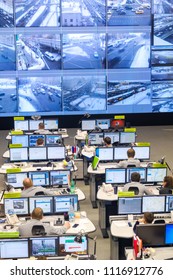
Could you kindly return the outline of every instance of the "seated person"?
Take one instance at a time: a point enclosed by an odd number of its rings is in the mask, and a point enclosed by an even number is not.
[[[137,195],[141,196],[145,194],[149,195],[153,195],[153,192],[148,189],[145,185],[140,183],[140,174],[138,172],[135,172],[131,173],[131,182],[124,185],[123,190],[124,191],[126,192],[129,191],[130,187],[137,187],[139,191]]]
[[[51,132],[50,131],[45,129],[44,123],[40,122],[42,123],[39,123],[38,128],[38,130],[34,131],[34,134],[51,134]]]
[[[36,207],[32,212],[31,217],[32,219],[27,221],[25,224],[21,224],[19,227],[19,232],[20,236],[32,236],[32,229],[34,225],[42,225],[45,229],[46,234],[49,235],[60,235],[66,233],[66,231],[70,228],[70,224],[68,221],[63,224],[65,225],[61,226],[51,226],[51,225],[47,223],[43,223],[41,220],[43,219],[43,212],[42,208],[38,207]]]
[[[23,186],[24,188],[21,193],[21,197],[28,197],[35,196],[36,193],[40,192],[44,192],[44,195],[52,195],[52,192],[49,190],[40,186],[34,186],[32,180],[29,178],[25,178],[23,181]]]
[[[44,146],[44,139],[42,138],[38,138],[36,142],[36,146]]]
[[[136,233],[136,226],[140,224],[149,224],[153,223],[154,218],[154,214],[151,212],[145,212],[143,216],[143,218],[137,220],[133,228],[134,233]]]
[[[106,137],[102,140],[104,141],[104,146],[108,147],[112,147],[111,140],[111,138],[110,137]]]
[[[136,167],[140,167],[140,161],[137,159],[135,159],[135,150],[132,148],[131,148],[127,150],[127,155],[128,159],[126,160],[120,161],[117,166],[121,168],[125,168],[129,166],[127,165],[135,165]]]
[[[173,177],[171,176],[165,176],[163,182],[163,187],[159,190],[159,194],[171,194],[171,191],[173,191]]]

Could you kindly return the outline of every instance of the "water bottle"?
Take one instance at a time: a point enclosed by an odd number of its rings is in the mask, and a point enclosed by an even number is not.
[[[75,213],[72,205],[71,203],[70,206],[68,214],[69,218],[69,222],[73,222],[75,217]]]
[[[75,184],[74,180],[71,180],[70,189],[70,193],[73,194],[75,193]]]

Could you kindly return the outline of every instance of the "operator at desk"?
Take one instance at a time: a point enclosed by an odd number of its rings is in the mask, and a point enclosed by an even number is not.
[[[152,191],[143,184],[140,183],[140,173],[136,172],[132,172],[134,173],[131,173],[131,182],[124,185],[123,190],[123,191],[127,192],[128,191],[134,191],[135,193],[135,195],[137,195],[141,196],[145,194],[147,195],[151,195],[154,194]]]
[[[32,180],[30,178],[26,178],[23,180],[23,184],[24,188],[21,193],[21,196],[24,197],[29,197],[34,196],[38,193],[42,193],[44,195],[52,195],[52,192],[49,190],[40,186],[35,187],[33,184]]]
[[[118,167],[125,168],[129,166],[141,167],[140,166],[140,161],[137,159],[135,159],[135,150],[132,148],[131,148],[127,150],[127,155],[128,159],[126,160],[121,161],[118,163]]]
[[[173,188],[173,177],[171,176],[165,176],[163,182],[163,188],[162,188],[159,190],[159,194],[172,194]]]
[[[35,129],[34,134],[51,134],[51,132],[50,131],[45,129],[45,127],[44,123],[40,122],[38,126],[38,130],[36,130]]]
[[[41,220],[43,219],[43,212],[42,208],[38,207],[36,207],[32,212],[31,217],[33,218],[25,223],[19,226],[19,230],[20,236],[33,236],[33,231],[32,233],[33,226],[43,226],[44,230],[45,228],[45,233],[48,235],[58,235],[66,233],[66,232],[70,227],[70,223],[67,221],[65,222],[63,226],[52,226],[47,223],[43,223]]]

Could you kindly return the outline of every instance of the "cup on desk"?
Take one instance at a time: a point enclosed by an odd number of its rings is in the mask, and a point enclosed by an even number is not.
[[[128,216],[128,222],[132,222],[133,220],[133,216],[134,215],[130,214]]]

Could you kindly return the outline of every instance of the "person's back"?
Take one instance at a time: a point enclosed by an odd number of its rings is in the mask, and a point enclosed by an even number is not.
[[[126,160],[121,161],[118,163],[118,167],[123,168],[128,168],[126,167],[130,166],[134,165],[136,167],[140,167],[140,161],[137,159],[135,159],[135,150],[132,148],[131,148],[127,150],[127,155],[128,159]]]
[[[137,225],[142,224],[152,224],[154,220],[154,214],[151,212],[145,212],[143,216],[143,218],[138,219],[135,223],[133,229],[134,233],[136,233],[136,229]]]
[[[33,186],[33,183],[31,179],[29,178],[25,178],[23,181],[23,186],[24,188],[21,193],[21,197],[28,197],[35,196],[35,194],[39,192],[43,192],[45,196],[46,195],[52,195],[52,192],[41,186]]]
[[[135,187],[138,189],[138,193],[135,195],[142,196],[145,194],[148,195],[153,195],[152,191],[149,190],[145,185],[140,183],[140,174],[137,172],[133,172],[131,175],[131,182],[128,183],[124,185],[123,190],[125,192],[130,191],[130,188]]]
[[[104,146],[108,147],[112,147],[111,140],[111,138],[110,137],[106,137],[102,140],[104,140]]]
[[[44,123],[39,123],[38,130],[36,130],[35,129],[34,134],[50,134],[51,132],[49,130],[45,129]]]
[[[159,190],[159,194],[172,194],[173,190],[173,177],[171,176],[165,176],[163,182],[163,187]]]

